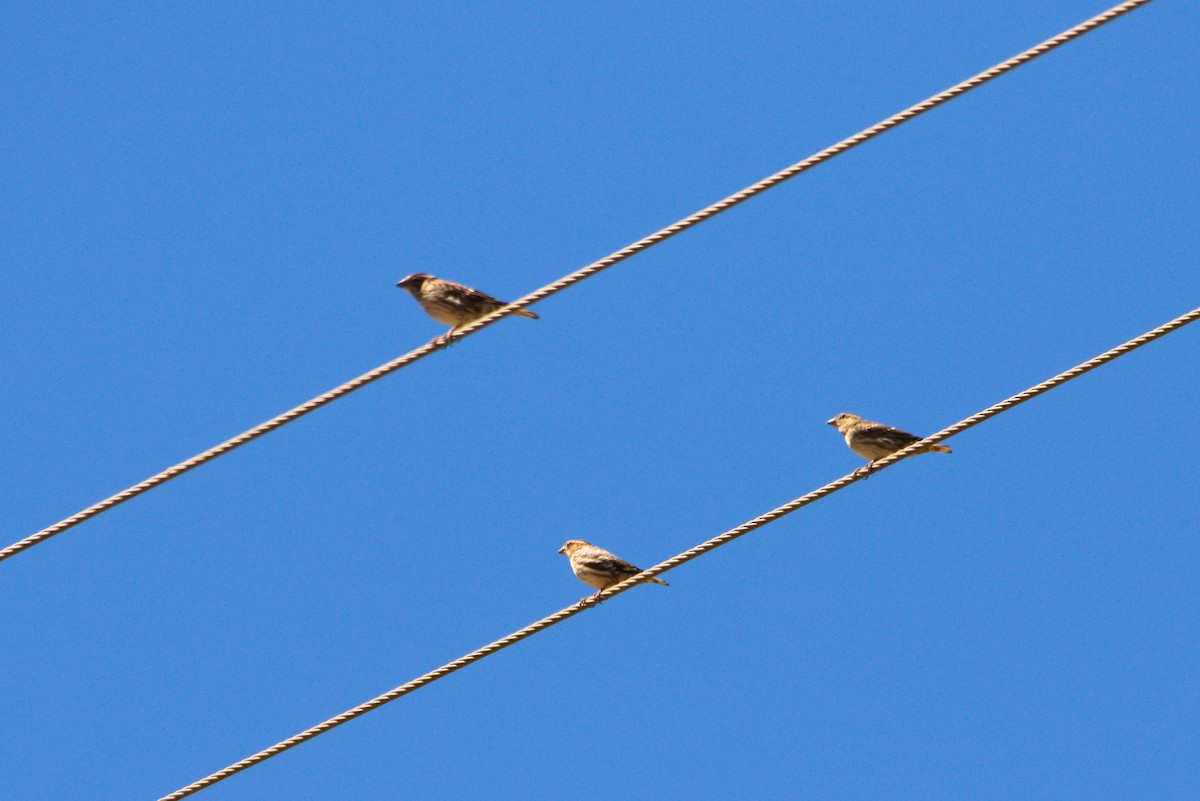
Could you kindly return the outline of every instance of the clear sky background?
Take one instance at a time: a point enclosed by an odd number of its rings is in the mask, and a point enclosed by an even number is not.
[[[824,421],[844,410],[927,434],[1200,305],[1197,168],[1200,14],[1192,3],[1162,0],[536,307],[540,322],[512,319],[0,565],[0,793],[6,801],[155,799],[587,595],[556,548],[584,537],[646,567],[838,477],[862,463]],[[0,513],[6,545],[427,341],[441,331],[394,282],[415,270],[451,277],[512,300],[1105,9],[1098,0],[938,2],[477,4],[6,4],[0,36],[0,137],[4,334],[0,341]],[[1186,329],[950,441],[956,454],[915,458],[670,573],[671,588],[643,587],[204,792],[201,799],[687,798],[994,799],[1195,798],[1200,782],[1200,561],[1195,444],[1200,326]]]

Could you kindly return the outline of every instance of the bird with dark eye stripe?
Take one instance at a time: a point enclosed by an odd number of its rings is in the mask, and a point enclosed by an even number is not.
[[[641,569],[605,550],[582,540],[569,540],[557,552],[567,556],[573,571],[578,578],[588,585],[597,589],[593,599],[606,589],[640,573]],[[651,577],[647,581],[669,587],[668,582],[656,577]]]
[[[409,292],[428,315],[437,321],[452,326],[450,333],[503,307],[506,303],[471,287],[423,273],[416,273],[402,279],[397,286]],[[538,315],[524,308],[512,313],[530,319],[538,319]]]
[[[892,454],[918,441],[922,438],[902,430],[864,419],[851,413],[840,413],[826,423],[835,426],[844,437],[847,444],[856,454],[871,461],[864,469],[868,472],[872,470],[876,461]],[[939,444],[934,444],[916,452],[952,453],[951,447]]]

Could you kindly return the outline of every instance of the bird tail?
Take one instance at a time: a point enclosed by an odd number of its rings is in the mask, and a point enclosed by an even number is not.
[[[515,315],[531,319],[539,319],[538,315],[532,312],[525,309],[521,309],[512,313]]]
[[[944,445],[936,444],[929,447],[929,451],[933,452],[949,454],[953,452],[950,447]]]
[[[665,586],[669,586],[668,582],[657,577],[653,577],[648,580],[650,582],[659,584]]]

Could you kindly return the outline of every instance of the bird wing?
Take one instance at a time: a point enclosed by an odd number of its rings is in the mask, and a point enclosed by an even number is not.
[[[922,439],[903,430],[880,424],[859,428],[859,433],[873,439],[895,445],[897,449],[907,446]]]
[[[484,306],[494,306],[498,307],[506,305],[505,302],[476,289],[462,285],[458,285],[445,295],[450,302],[467,310],[475,311]]]
[[[425,283],[421,290],[419,298],[423,303],[442,308],[448,312],[462,316],[480,316],[499,302],[484,293],[459,283],[442,279],[436,279]]]
[[[581,557],[578,561],[581,567],[596,572],[616,575],[623,574],[634,575],[642,571],[639,568],[613,555],[593,555]]]

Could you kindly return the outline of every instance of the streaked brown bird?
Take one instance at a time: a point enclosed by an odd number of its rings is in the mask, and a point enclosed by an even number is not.
[[[464,285],[423,273],[416,273],[402,279],[397,286],[409,292],[419,303],[426,313],[439,322],[453,326],[450,333],[459,328],[493,312],[507,304],[485,293]],[[525,309],[519,309],[512,314],[532,319],[538,319],[538,315]]]
[[[902,430],[864,419],[851,413],[841,413],[826,422],[844,435],[847,445],[858,455],[871,461],[865,468],[868,472],[874,467],[875,461],[890,455],[918,441],[922,438]],[[952,452],[950,447],[936,443],[916,453],[936,452],[948,454]]]
[[[609,587],[628,579],[641,572],[641,569],[605,550],[582,540],[569,540],[557,552],[566,555],[576,576],[585,583],[598,590],[594,597]],[[646,580],[665,586],[669,586],[667,582],[654,576]]]

